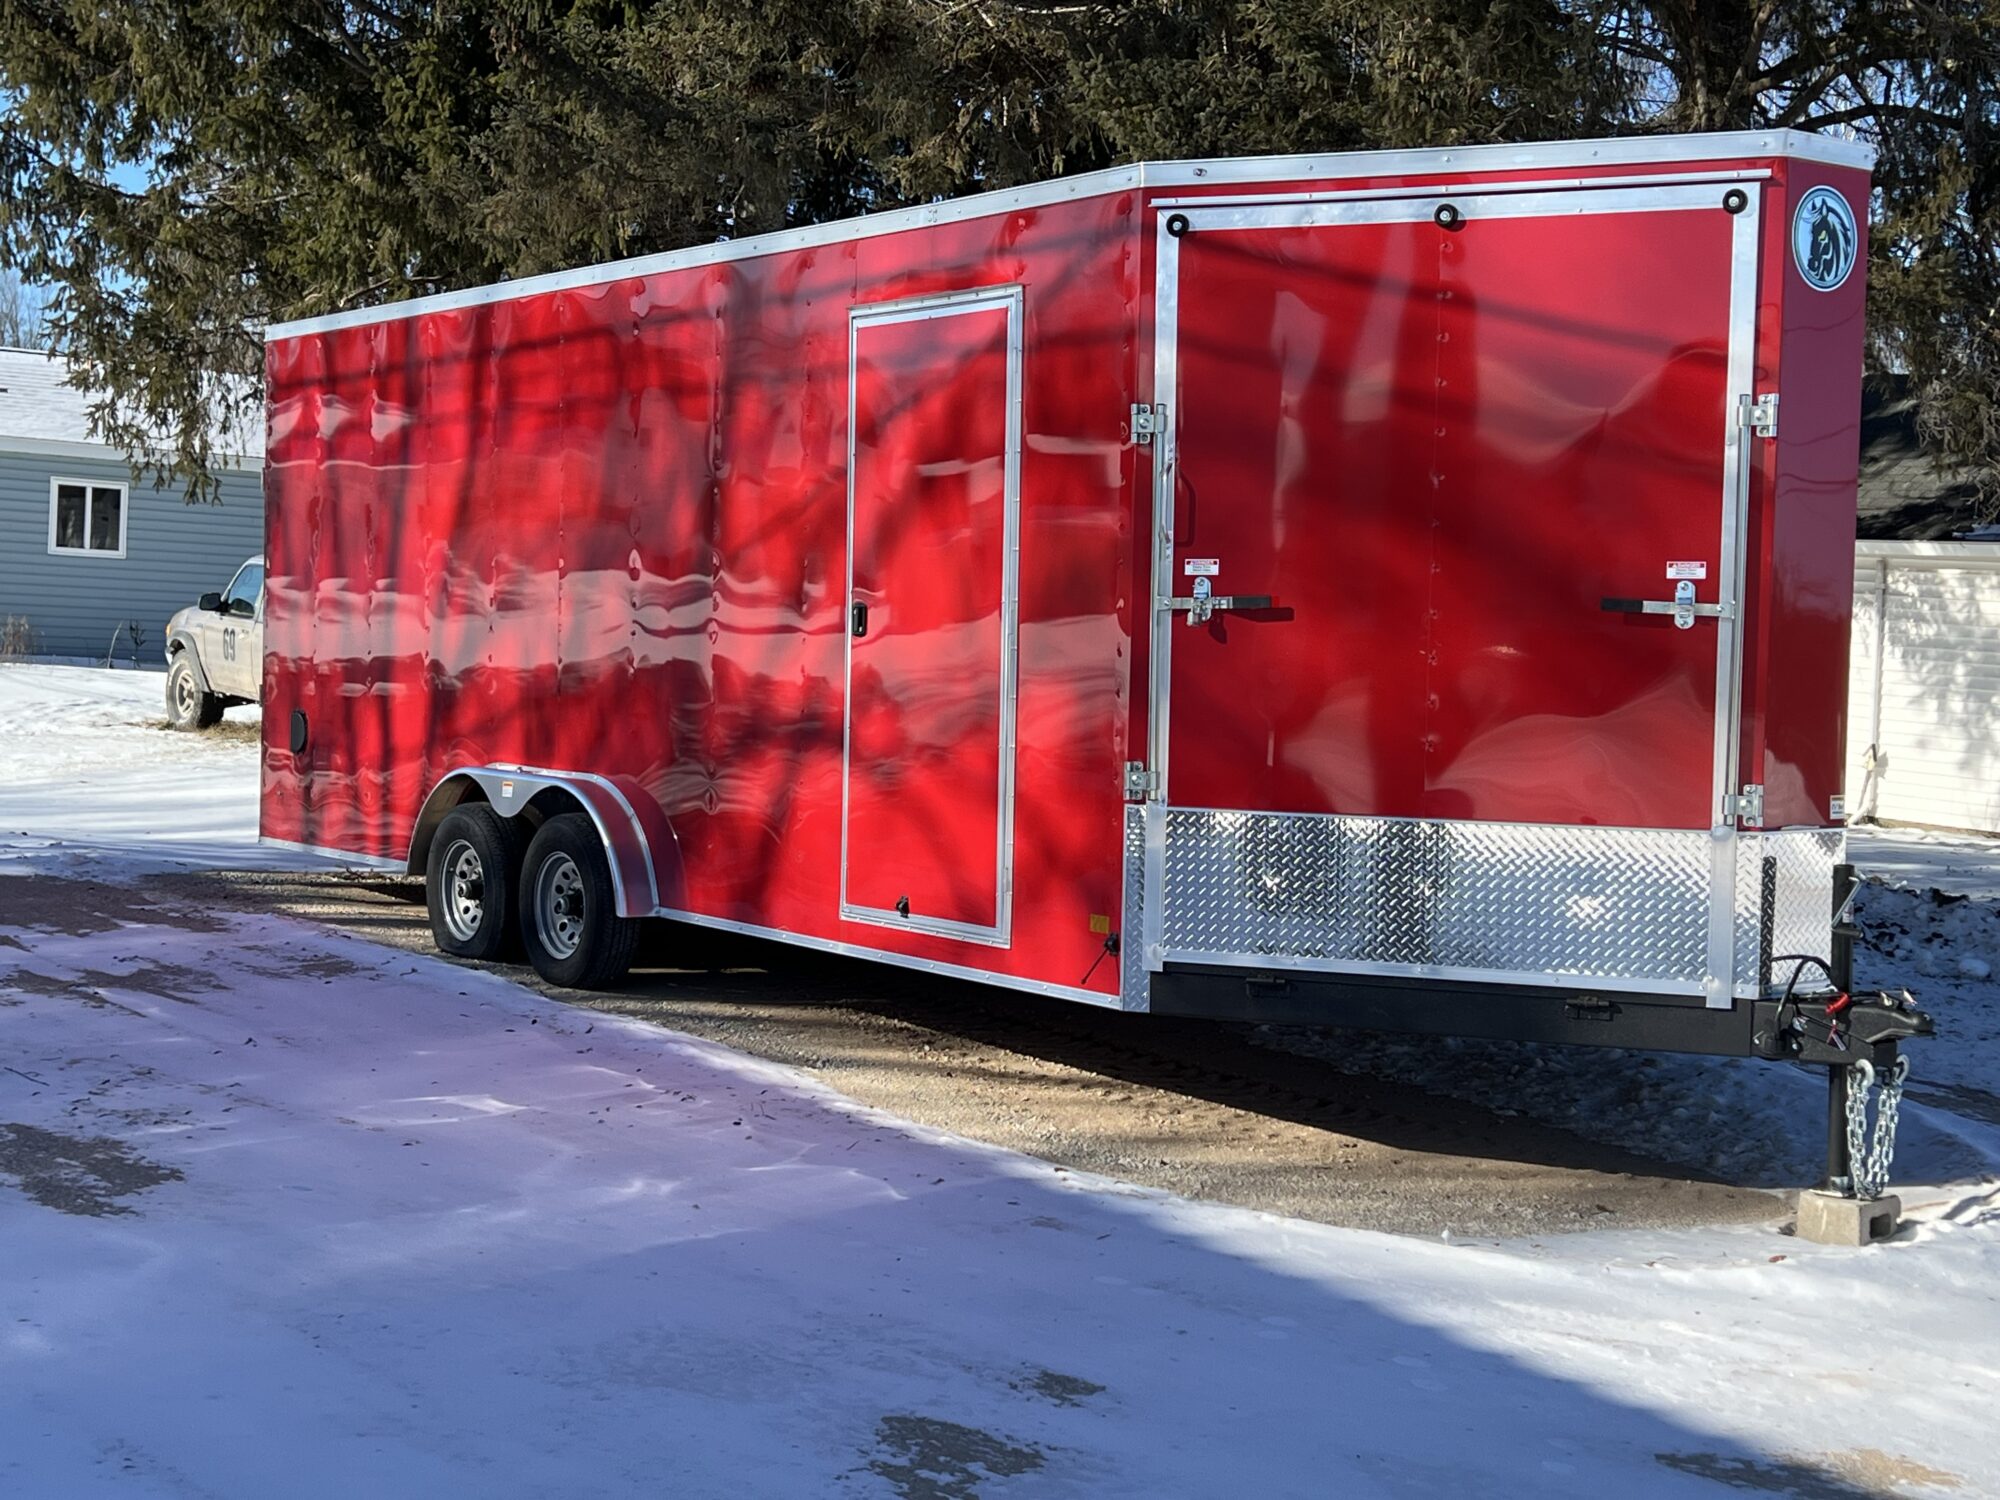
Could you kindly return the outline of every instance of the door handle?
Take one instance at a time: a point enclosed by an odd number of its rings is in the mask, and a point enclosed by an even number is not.
[[[1666,600],[1604,597],[1599,602],[1602,611],[1672,616],[1677,629],[1690,629],[1697,616],[1720,618],[1729,617],[1733,612],[1721,603],[1699,603],[1695,601],[1693,581],[1683,580],[1676,584],[1674,599]]]
[[[1273,595],[1197,595],[1193,596],[1170,596],[1160,601],[1160,607],[1173,612],[1186,612],[1189,625],[1197,625],[1206,621],[1219,611],[1243,611],[1269,609],[1273,604]]]
[[[856,600],[852,603],[850,609],[850,631],[852,638],[862,638],[867,634],[869,609],[865,602]]]

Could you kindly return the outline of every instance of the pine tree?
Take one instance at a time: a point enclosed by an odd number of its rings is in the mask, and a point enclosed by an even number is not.
[[[2000,1],[1714,0],[995,0],[516,0],[293,0],[0,0],[0,84],[12,103],[0,133],[0,259],[56,290],[50,317],[86,384],[111,393],[97,417],[105,438],[134,447],[162,428],[180,436],[162,466],[198,477],[205,462],[209,406],[255,397],[211,375],[258,373],[263,323],[609,258],[747,234],[1136,159],[1776,125],[1856,131],[1881,146],[1873,243],[1871,358],[1911,377],[1931,439],[2000,498]]]

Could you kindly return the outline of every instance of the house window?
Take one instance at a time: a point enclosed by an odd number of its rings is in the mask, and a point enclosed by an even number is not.
[[[51,481],[48,551],[53,554],[123,558],[126,550],[126,519],[128,491],[124,484],[105,484],[57,478]]]

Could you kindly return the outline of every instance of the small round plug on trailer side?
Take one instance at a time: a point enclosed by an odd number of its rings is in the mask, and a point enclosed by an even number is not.
[[[596,989],[616,984],[629,970],[638,934],[639,920],[620,916],[608,856],[592,820],[584,813],[564,813],[545,821],[528,846],[519,884],[520,929],[530,962],[544,980],[569,988]]]
[[[432,931],[439,950],[451,956],[491,961],[517,956],[519,950],[515,893],[528,835],[517,819],[505,818],[483,803],[469,803],[453,809],[441,822],[432,841],[426,867],[426,897]]]

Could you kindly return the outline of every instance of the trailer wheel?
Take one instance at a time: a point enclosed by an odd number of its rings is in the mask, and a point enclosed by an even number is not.
[[[218,723],[223,716],[224,704],[220,697],[207,691],[206,685],[184,650],[176,656],[167,676],[165,695],[169,724],[176,729],[207,729]]]
[[[442,819],[431,844],[426,868],[426,898],[434,940],[441,951],[452,956],[491,961],[506,956],[514,939],[515,885],[519,874],[526,835],[518,820],[504,818],[483,803],[455,808]]]
[[[590,818],[577,812],[550,818],[529,844],[519,892],[520,925],[530,961],[539,975],[549,982],[571,988],[596,989],[616,984],[629,970],[638,933],[639,921],[618,915],[608,859]]]

